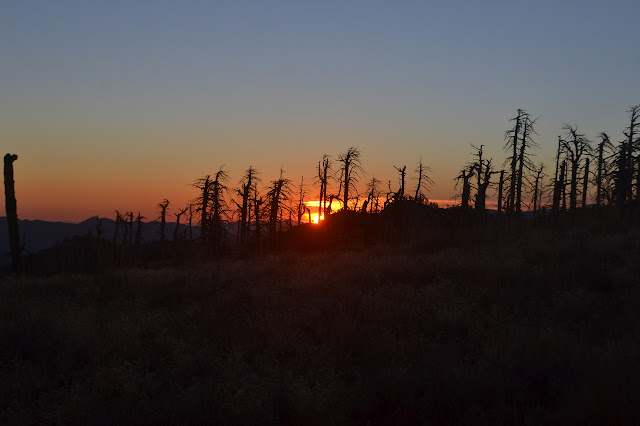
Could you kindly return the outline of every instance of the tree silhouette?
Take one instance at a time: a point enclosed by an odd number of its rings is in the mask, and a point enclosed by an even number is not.
[[[591,150],[590,141],[582,134],[577,131],[577,126],[573,126],[566,124],[563,127],[566,133],[568,140],[563,140],[562,143],[563,149],[571,166],[571,171],[570,194],[569,198],[570,204],[570,211],[574,212],[577,207],[578,175],[581,168],[583,160],[590,154]]]
[[[266,195],[266,199],[268,204],[269,214],[269,234],[270,244],[275,248],[277,227],[279,221],[279,216],[284,208],[285,210],[285,204],[290,198],[290,180],[283,177],[284,172],[281,168],[279,179],[272,182],[272,185]]]
[[[369,213],[374,213],[374,207],[377,214],[379,207],[379,199],[380,195],[379,184],[382,182],[374,177],[367,183],[367,190],[368,196],[367,200],[369,208]]]
[[[17,211],[17,202],[15,196],[15,188],[13,163],[17,160],[18,156],[14,154],[6,154],[4,158],[4,174],[5,196],[5,206],[7,218],[12,265],[13,272],[17,274],[22,274],[22,260],[19,233],[19,229]]]
[[[322,159],[318,163],[318,173],[316,181],[320,186],[319,202],[318,211],[318,221],[330,214],[327,210],[327,199],[328,177],[331,170],[331,162],[328,156],[325,154]]]
[[[394,196],[394,201],[401,201],[405,199],[405,186],[406,170],[406,166],[401,167],[394,166],[394,167],[398,172],[400,175],[400,185],[399,189]]]
[[[174,229],[173,240],[177,241],[179,237],[179,233],[180,219],[182,215],[186,213],[187,210],[189,210],[189,207],[185,207],[184,209],[180,210],[176,213],[173,214],[176,216],[176,224]]]
[[[603,132],[600,135],[601,141],[597,146],[596,150],[597,154],[596,187],[596,204],[599,208],[605,199],[610,200],[612,189],[609,182],[612,174],[610,159],[615,156],[615,148],[611,142],[609,136]]]
[[[167,209],[169,205],[169,200],[165,199],[164,200],[157,205],[157,206],[160,210],[160,218],[161,222],[160,233],[160,238],[161,244],[164,244],[165,240],[166,215]]]
[[[344,190],[343,195],[343,209],[348,210],[349,193],[351,190],[355,190],[355,184],[357,183],[360,176],[364,171],[361,165],[360,151],[354,147],[350,147],[347,151],[338,157],[338,162],[341,163],[341,174],[342,186]]]
[[[434,184],[434,182],[429,175],[432,171],[432,169],[422,163],[422,158],[420,158],[418,166],[415,171],[418,176],[417,178],[418,182],[417,184],[414,198],[416,201],[421,203],[427,200],[426,196],[423,193],[423,191],[428,192]]]
[[[254,180],[256,180],[256,170],[250,166],[246,171],[241,181],[241,189],[237,192],[242,198],[242,204],[240,208],[240,229],[239,238],[242,245],[247,243],[248,228],[250,223],[250,213],[249,213],[251,202],[250,197],[250,193],[253,187]]]

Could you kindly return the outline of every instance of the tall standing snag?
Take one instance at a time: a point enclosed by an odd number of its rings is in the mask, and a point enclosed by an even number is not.
[[[4,158],[4,173],[5,195],[6,210],[11,254],[13,271],[18,274],[22,273],[22,264],[18,222],[17,211],[17,204],[15,194],[13,166],[13,162],[17,160],[18,156],[14,154],[6,154]]]
[[[341,154],[338,158],[338,162],[342,164],[341,171],[343,182],[342,186],[344,190],[343,197],[343,209],[348,210],[349,193],[351,189],[355,189],[354,185],[358,182],[358,178],[363,171],[360,160],[360,151],[354,147],[350,147],[345,154]]]

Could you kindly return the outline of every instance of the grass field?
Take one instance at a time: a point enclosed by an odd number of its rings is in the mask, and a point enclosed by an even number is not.
[[[364,249],[298,254],[287,253],[263,258],[233,259],[192,267],[121,270],[93,276],[57,276],[39,279],[3,279],[0,291],[0,423],[195,424],[348,424],[459,423],[464,424],[631,423],[640,418],[640,236],[639,227],[576,227],[567,232],[548,227],[524,226],[499,232],[478,230],[463,238],[431,242],[427,239],[403,245],[381,245]]]

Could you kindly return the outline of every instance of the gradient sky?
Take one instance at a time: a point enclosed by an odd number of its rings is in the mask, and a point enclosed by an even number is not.
[[[563,123],[574,124],[592,140],[604,130],[616,141],[621,140],[629,106],[640,103],[639,2],[635,1],[325,1],[182,1],[5,1],[0,5],[0,143],[4,152],[19,154],[15,167],[19,218],[78,221],[97,214],[111,216],[114,209],[140,211],[149,218],[157,216],[154,206],[165,197],[180,207],[195,195],[190,183],[224,165],[234,187],[249,164],[258,168],[264,182],[276,179],[281,165],[296,185],[303,174],[310,183],[323,152],[334,156],[354,145],[361,150],[364,170],[382,180],[397,180],[393,165],[414,168],[420,156],[433,170],[434,187],[430,199],[449,199],[455,194],[453,177],[470,158],[470,144],[485,144],[485,152],[499,166],[504,159],[503,137],[517,108],[523,108],[539,119],[537,162],[545,162],[552,171],[555,148]]]

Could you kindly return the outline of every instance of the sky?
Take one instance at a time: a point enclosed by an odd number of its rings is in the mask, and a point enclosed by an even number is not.
[[[142,212],[148,219],[157,217],[156,204],[166,197],[177,210],[197,195],[190,184],[224,166],[233,188],[250,165],[259,170],[264,184],[278,178],[280,168],[297,185],[302,177],[311,185],[318,162],[325,153],[335,158],[353,145],[362,152],[363,180],[375,177],[397,189],[396,166],[413,170],[420,158],[433,169],[431,200],[449,200],[456,194],[454,178],[471,157],[471,144],[485,146],[485,156],[499,166],[504,162],[503,137],[519,107],[538,117],[536,161],[553,171],[555,150],[564,123],[575,125],[593,141],[604,130],[614,142],[622,139],[629,106],[640,103],[638,29],[640,2],[634,1],[335,1],[23,1],[5,0],[0,7],[0,145],[5,153],[13,153],[19,218],[78,222],[95,215],[114,216],[114,210]]]

